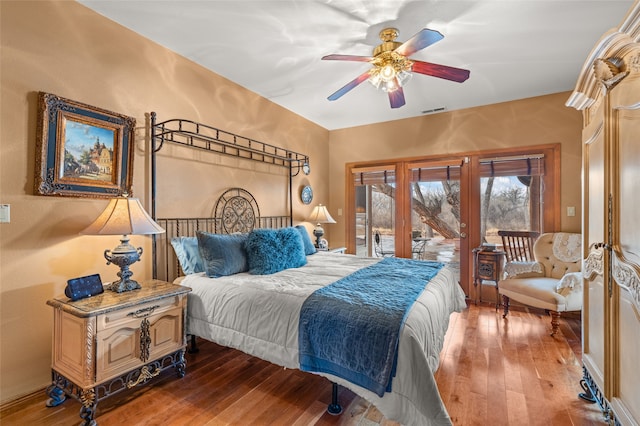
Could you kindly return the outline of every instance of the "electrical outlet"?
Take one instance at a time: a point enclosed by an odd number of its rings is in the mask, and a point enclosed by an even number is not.
[[[576,215],[576,211],[575,207],[571,206],[572,207],[567,207],[567,216],[572,217]]]

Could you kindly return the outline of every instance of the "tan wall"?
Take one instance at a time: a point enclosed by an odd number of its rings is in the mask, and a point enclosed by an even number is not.
[[[329,145],[330,205],[332,214],[344,209],[345,199],[345,183],[344,178],[345,164],[351,162],[469,152],[506,148],[514,146],[529,146],[561,143],[561,230],[569,232],[581,232],[581,145],[582,115],[577,110],[563,106],[571,93],[562,93],[481,107],[371,125],[331,131]],[[329,225],[331,231],[332,245],[344,245],[344,226]],[[568,205],[576,208],[576,217],[568,217],[566,213]],[[344,217],[335,217],[338,222],[344,223]]]
[[[63,293],[67,279],[99,272],[104,282],[114,280],[117,267],[107,264],[101,253],[118,245],[118,238],[77,235],[107,204],[106,200],[38,196],[33,193],[36,133],[37,91],[43,91],[134,117],[138,123],[134,170],[134,193],[149,209],[148,182],[148,162],[145,155],[146,113],[157,111],[160,120],[183,118],[201,121],[228,131],[311,155],[312,174],[294,178],[295,195],[302,184],[311,183],[317,198],[325,198],[328,192],[327,173],[328,131],[129,31],[75,2],[4,1],[0,2],[1,56],[0,203],[11,205],[11,223],[0,225],[0,403],[45,387],[50,378],[52,310],[45,301]],[[195,206],[195,214],[208,215],[217,196],[229,186],[243,186],[255,194],[267,214],[286,214],[286,177],[278,170],[228,160],[210,160],[203,155],[194,167],[167,163],[167,155],[189,156],[174,150],[161,151],[159,188],[163,191],[158,213],[174,214],[189,203]],[[135,279],[151,278],[150,237],[131,237],[132,243],[145,249],[142,261],[132,266]],[[294,220],[306,218],[313,206],[303,206],[296,195],[294,199]],[[168,191],[181,197],[169,203]],[[211,161],[233,166],[210,167]]]
[[[0,224],[0,404],[47,386],[51,353],[51,308],[45,304],[49,298],[62,294],[67,279],[99,272],[105,282],[115,279],[116,268],[106,265],[101,253],[116,246],[117,238],[81,236],[77,233],[89,224],[107,204],[105,200],[37,196],[33,194],[37,91],[43,91],[135,117],[138,123],[134,171],[134,193],[149,208],[149,161],[145,154],[146,114],[152,110],[158,112],[159,119],[184,118],[205,122],[222,129],[310,155],[312,174],[294,178],[294,222],[302,221],[317,202],[328,204],[338,224],[324,226],[333,247],[343,240],[343,218],[336,216],[337,209],[344,208],[344,163],[354,161],[460,152],[518,145],[562,143],[562,204],[578,208],[576,219],[562,218],[563,230],[580,230],[580,113],[563,106],[568,93],[450,113],[329,132],[151,42],[74,2],[42,2],[0,1],[1,56],[0,203],[11,205],[11,224]],[[253,163],[224,159],[172,148],[160,152],[159,215],[179,215],[187,205],[190,213],[208,216],[218,195],[229,186],[244,186],[256,196],[265,215],[282,214],[284,176],[279,171]],[[131,267],[137,279],[150,278],[150,238],[132,236],[132,244],[144,246],[143,261]],[[300,187],[311,183],[315,201],[307,207],[299,202]]]

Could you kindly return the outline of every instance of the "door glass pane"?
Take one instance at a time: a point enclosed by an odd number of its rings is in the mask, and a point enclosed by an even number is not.
[[[354,171],[353,175],[355,188],[355,195],[356,251],[356,256],[373,257],[387,257],[395,255],[395,172],[391,169],[374,169],[376,170]]]
[[[411,213],[411,233],[412,255],[414,259],[437,261],[447,263],[459,273],[460,257],[460,166],[446,166],[444,167],[423,167],[411,169],[410,173]]]

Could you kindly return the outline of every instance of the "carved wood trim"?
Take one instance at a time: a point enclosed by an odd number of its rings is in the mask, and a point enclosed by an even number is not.
[[[640,2],[636,2],[629,11],[619,26],[604,34],[600,40],[593,49],[585,61],[574,90],[565,105],[580,110],[587,110],[592,107],[608,88],[597,75],[596,68],[601,68],[595,61],[608,61],[614,63],[618,69],[628,73],[629,69],[636,70],[635,61],[631,58],[624,67],[619,63],[629,51],[630,47],[640,41]]]
[[[603,276],[604,266],[604,250],[600,249],[599,250],[591,251],[588,256],[583,263],[583,272],[584,278],[589,280],[593,280],[595,275]]]
[[[629,71],[624,71],[625,65],[624,61],[618,58],[604,59],[599,58],[594,61],[594,73],[596,77],[605,87],[607,92],[610,90],[621,81],[629,74]]]
[[[623,262],[614,253],[612,261],[612,273],[614,281],[621,287],[631,294],[632,302],[636,309],[640,311],[640,277],[636,269]]]
[[[92,382],[94,379],[93,357],[93,353],[95,345],[95,318],[92,318],[87,321],[86,326],[86,333],[85,340],[86,338],[85,353],[85,376],[84,378],[85,382]]]

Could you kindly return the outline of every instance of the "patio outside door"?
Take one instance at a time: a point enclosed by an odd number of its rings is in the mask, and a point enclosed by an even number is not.
[[[352,174],[354,186],[355,238],[356,255],[368,257],[386,257],[395,256],[396,232],[396,202],[395,198],[396,180],[395,166],[379,166],[354,169]]]
[[[410,218],[407,222],[411,224],[408,237],[412,259],[444,262],[455,271],[460,281],[461,243],[466,237],[466,222],[461,215],[461,178],[463,159],[443,160],[424,161],[408,164],[407,182],[410,196]]]

